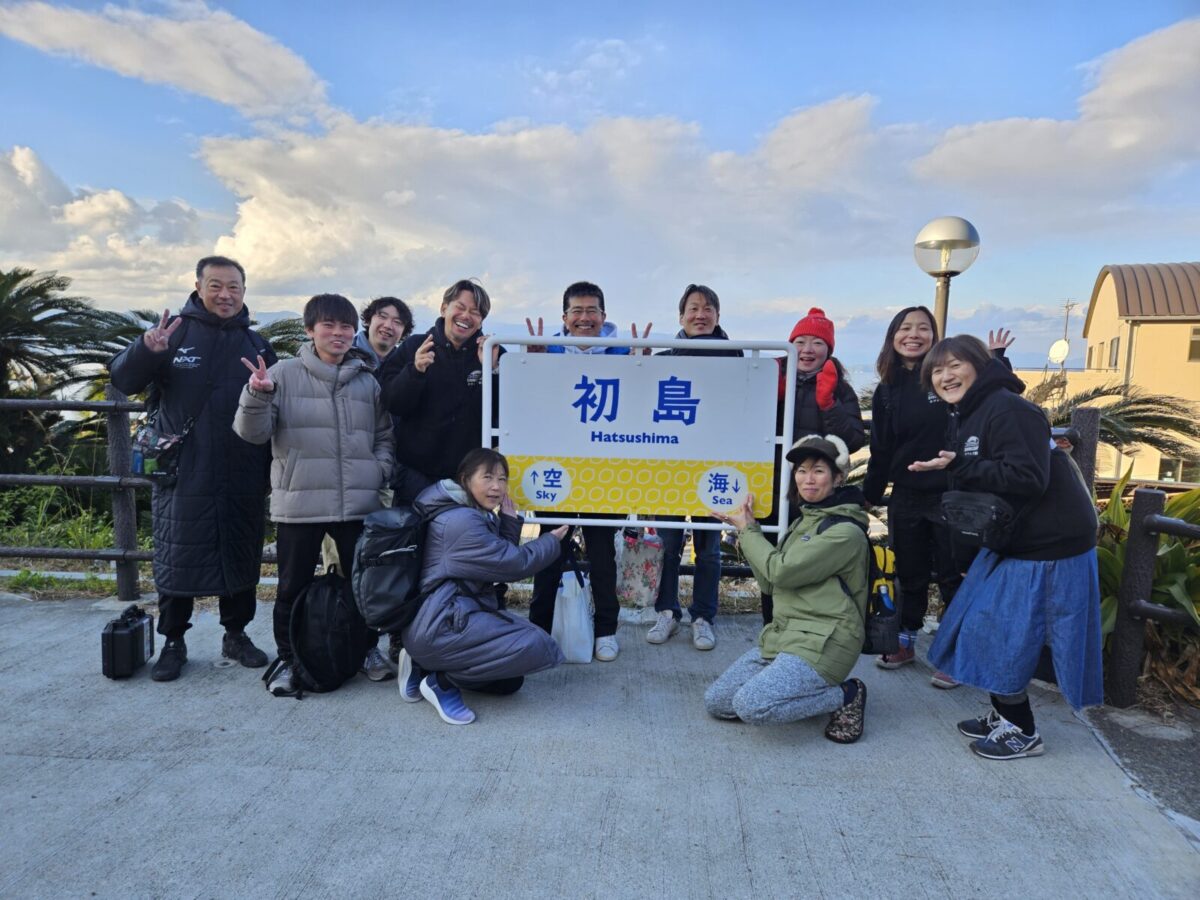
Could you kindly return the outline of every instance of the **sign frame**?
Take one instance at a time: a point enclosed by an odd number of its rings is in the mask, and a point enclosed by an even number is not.
[[[676,348],[726,350],[734,349],[751,351],[751,357],[759,358],[763,350],[784,351],[786,360],[785,383],[794,384],[797,370],[797,351],[795,345],[788,341],[627,338],[582,338],[567,336],[543,336],[525,335],[509,336],[489,335],[484,342],[482,356],[482,391],[481,446],[493,446],[493,441],[500,436],[500,428],[491,425],[494,400],[492,377],[496,372],[492,365],[493,350],[501,345],[538,346],[622,347],[668,349]],[[592,517],[582,514],[566,517],[532,511],[531,516],[540,524],[590,525],[608,527],[653,527],[657,529],[733,530],[731,526],[718,522],[696,522],[640,518],[632,512],[624,520]],[[790,390],[785,393],[781,432],[775,433],[774,444],[781,448],[781,463],[778,475],[779,500],[777,525],[761,524],[764,533],[783,534],[788,528],[788,504],[786,500],[790,471],[783,458],[791,443],[791,423],[794,417],[795,391]]]

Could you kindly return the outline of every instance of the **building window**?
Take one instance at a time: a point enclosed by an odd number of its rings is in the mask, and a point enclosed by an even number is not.
[[[1181,465],[1181,460],[1172,458],[1161,457],[1160,462],[1158,476],[1158,480],[1162,482],[1177,482],[1179,479],[1179,472]]]
[[[1200,456],[1195,456],[1190,459],[1186,459],[1182,461],[1180,481],[1187,483],[1200,483]]]
[[[1109,368],[1115,369],[1118,368],[1119,362],[1119,347],[1120,339],[1118,337],[1113,339],[1110,345],[1109,358]]]
[[[1100,342],[1097,347],[1096,362],[1097,368],[1102,368],[1104,363],[1105,342]]]
[[[1192,327],[1191,333],[1188,360],[1191,361],[1200,361],[1200,327]]]
[[[1086,368],[1091,369],[1093,365],[1093,355],[1094,347],[1089,346],[1087,353],[1087,359]]]

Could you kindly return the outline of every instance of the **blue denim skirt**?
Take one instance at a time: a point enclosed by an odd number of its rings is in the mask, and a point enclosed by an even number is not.
[[[1097,558],[1094,551],[1061,560],[1041,561],[1005,558],[985,548],[975,559],[945,615],[928,654],[929,663],[958,681],[997,694],[1014,694],[1024,690],[1037,668],[1042,647],[1050,646],[1059,687],[1073,708],[1103,703],[1102,646]]]

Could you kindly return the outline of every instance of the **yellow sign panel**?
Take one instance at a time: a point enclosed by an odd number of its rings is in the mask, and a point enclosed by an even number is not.
[[[554,458],[513,455],[508,457],[510,468],[510,490],[518,507],[547,512],[583,511],[626,515],[634,513],[645,518],[657,515],[708,515],[713,509],[724,511],[740,504],[747,491],[754,495],[754,515],[761,519],[771,514],[773,464],[708,460],[614,459],[587,457]]]

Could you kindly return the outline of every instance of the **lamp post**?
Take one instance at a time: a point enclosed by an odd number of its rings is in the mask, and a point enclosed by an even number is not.
[[[974,262],[979,253],[980,241],[978,232],[970,222],[958,216],[947,216],[932,220],[921,229],[914,242],[914,256],[921,269],[936,279],[935,304],[935,318],[940,336],[946,337],[950,278],[963,272]]]

